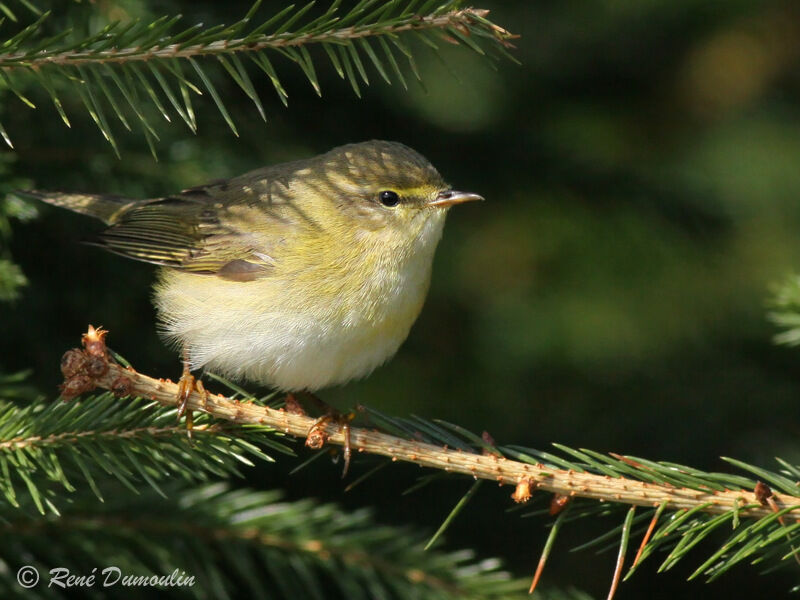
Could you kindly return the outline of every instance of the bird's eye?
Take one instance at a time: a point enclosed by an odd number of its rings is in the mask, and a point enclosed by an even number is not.
[[[396,206],[399,202],[399,197],[397,193],[393,191],[388,190],[379,192],[379,200],[383,205],[388,207],[392,207]]]

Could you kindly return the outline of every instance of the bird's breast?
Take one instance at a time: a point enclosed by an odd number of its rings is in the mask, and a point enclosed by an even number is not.
[[[205,366],[213,371],[232,377],[252,380],[285,390],[313,390],[342,383],[366,375],[393,355],[407,336],[422,307],[428,289],[437,238],[405,252],[393,252],[353,237],[345,251],[326,256],[324,251],[314,260],[289,259],[280,261],[271,275],[251,282],[235,282],[209,276],[167,270],[156,290],[156,300],[167,337],[188,347],[194,368]]]

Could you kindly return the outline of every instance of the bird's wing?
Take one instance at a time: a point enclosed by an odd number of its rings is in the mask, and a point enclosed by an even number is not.
[[[237,281],[249,281],[268,276],[274,270],[276,253],[300,223],[293,215],[293,201],[290,195],[289,184],[264,169],[238,178],[189,189],[166,198],[137,202],[115,215],[110,227],[102,233],[96,243],[113,252],[135,259],[200,274],[210,274]]]

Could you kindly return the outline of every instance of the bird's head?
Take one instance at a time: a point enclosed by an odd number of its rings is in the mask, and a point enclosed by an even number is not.
[[[375,231],[381,231],[385,234],[412,238],[435,226],[440,232],[447,210],[457,204],[484,199],[477,194],[458,191],[451,188],[429,161],[416,151],[400,143],[383,141],[370,141],[338,147],[319,157],[322,177],[335,192],[332,196],[338,210],[357,227]]]

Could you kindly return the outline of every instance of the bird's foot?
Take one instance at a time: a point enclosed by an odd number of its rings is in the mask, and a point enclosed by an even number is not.
[[[179,421],[186,413],[186,423],[187,433],[190,439],[192,437],[193,419],[193,410],[187,410],[188,400],[193,391],[202,395],[204,406],[207,403],[209,395],[207,390],[203,386],[202,381],[194,377],[191,373],[189,369],[188,363],[184,363],[184,368],[181,376],[178,382],[178,390],[177,394],[178,406],[178,411],[177,415]]]
[[[352,454],[350,422],[356,417],[354,413],[343,414],[333,407],[324,402],[312,394],[307,395],[327,413],[316,420],[308,432],[305,445],[312,449],[321,449],[328,440],[327,426],[331,424],[340,426],[344,438],[343,449],[343,456],[344,462],[342,478],[347,475]],[[293,406],[299,406],[294,396],[290,393],[287,397],[287,401],[291,401]]]

